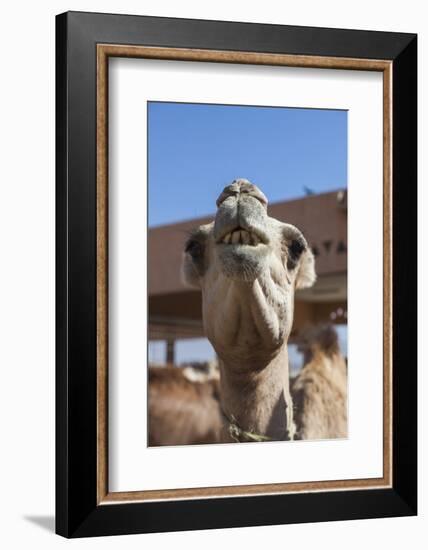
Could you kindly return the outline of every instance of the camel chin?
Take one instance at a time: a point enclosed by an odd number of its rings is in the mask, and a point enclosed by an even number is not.
[[[216,245],[216,251],[223,275],[228,278],[238,281],[251,282],[262,276],[266,263],[269,252],[268,247],[263,244],[254,245],[242,244],[223,244],[221,243]]]

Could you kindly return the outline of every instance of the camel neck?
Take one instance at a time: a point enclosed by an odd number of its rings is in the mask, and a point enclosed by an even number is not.
[[[289,388],[288,357],[287,348],[285,344],[279,353],[265,365],[259,365],[256,371],[237,369],[233,366],[220,360],[220,395],[222,407],[226,416],[234,421],[243,430],[265,436],[274,440],[288,440],[294,437],[294,426],[292,412],[292,406]]]

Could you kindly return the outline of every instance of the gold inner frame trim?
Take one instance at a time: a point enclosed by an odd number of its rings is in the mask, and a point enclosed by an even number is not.
[[[386,488],[392,486],[392,269],[392,61],[345,58],[194,49],[98,44],[97,49],[97,504],[106,505],[111,503],[231,497],[286,493]],[[119,57],[246,64],[353,70],[376,71],[383,73],[383,248],[384,255],[383,268],[383,476],[379,478],[263,484],[232,486],[120,492],[109,492],[108,485],[108,61],[109,57]]]

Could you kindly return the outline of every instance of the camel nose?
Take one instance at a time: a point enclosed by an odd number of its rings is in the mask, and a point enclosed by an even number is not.
[[[266,209],[267,207],[268,201],[266,197],[260,189],[249,181],[245,179],[241,178],[235,180],[229,185],[225,187],[216,202],[217,208],[221,205],[223,201],[232,196],[236,197],[238,201],[242,196],[248,195],[253,197],[259,201]]]

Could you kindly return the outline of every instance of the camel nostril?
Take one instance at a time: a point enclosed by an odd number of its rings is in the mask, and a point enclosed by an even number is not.
[[[249,187],[241,189],[241,195],[246,195],[251,197],[255,199],[262,204],[262,206],[266,209],[267,209],[268,201],[266,197],[256,186],[252,185],[250,189]]]
[[[267,208],[268,202],[265,196],[261,194],[251,194],[251,196],[255,198],[257,200],[263,205],[266,210]]]
[[[218,198],[216,202],[216,206],[218,207],[228,198],[232,196],[238,197],[239,193],[239,189],[235,186],[233,184],[224,188],[224,189]]]
[[[232,197],[238,198],[243,195],[249,196],[257,200],[267,209],[268,200],[262,191],[256,186],[247,180],[243,179],[234,180],[231,184],[225,187],[216,202],[218,208],[227,198]]]

